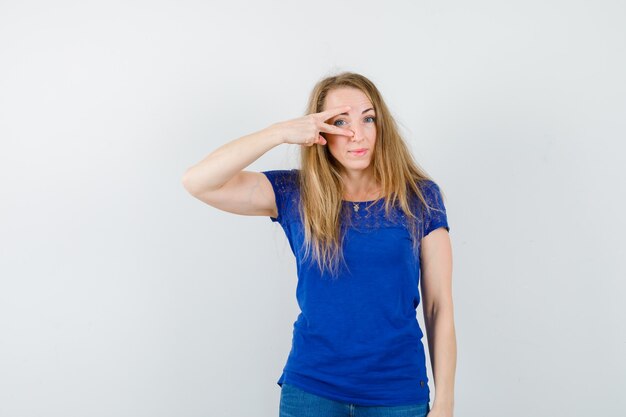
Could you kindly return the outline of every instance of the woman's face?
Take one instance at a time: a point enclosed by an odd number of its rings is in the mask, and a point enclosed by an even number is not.
[[[351,107],[348,113],[335,116],[327,120],[326,123],[354,131],[353,137],[343,135],[324,133],[330,154],[343,166],[346,171],[357,171],[367,169],[371,162],[377,133],[376,129],[375,112],[369,99],[361,90],[350,87],[343,87],[332,90],[327,94],[324,105],[324,109],[334,108],[347,105]]]

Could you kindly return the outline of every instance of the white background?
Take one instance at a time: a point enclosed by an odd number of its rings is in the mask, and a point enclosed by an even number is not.
[[[280,389],[276,383],[289,352],[293,322],[297,318],[295,261],[281,227],[266,217],[239,216],[214,209],[189,195],[180,182],[186,169],[223,144],[276,122],[302,116],[309,92],[319,78],[345,69],[362,73],[379,87],[415,156],[444,192],[454,256],[453,284],[458,351],[454,416],[624,416],[626,376],[625,243],[626,7],[622,1],[274,1],[1,1],[0,11],[0,417],[63,416],[278,416]],[[298,145],[280,145],[246,168],[256,171],[297,167]]]

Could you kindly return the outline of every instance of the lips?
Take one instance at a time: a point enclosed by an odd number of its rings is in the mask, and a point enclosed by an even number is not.
[[[367,153],[368,150],[366,149],[362,149],[358,150],[353,150],[348,152],[353,154],[353,155],[358,157],[363,156]]]

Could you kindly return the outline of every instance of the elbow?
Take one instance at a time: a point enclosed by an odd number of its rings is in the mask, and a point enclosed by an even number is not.
[[[181,179],[181,183],[183,187],[184,187],[186,191],[193,195],[194,194],[193,189],[191,178],[189,174],[189,168],[183,175]]]
[[[434,303],[430,302],[431,303],[424,303],[423,306],[423,310],[424,320],[429,321],[435,316],[436,312],[436,308]]]
[[[433,323],[439,318],[445,319],[453,316],[453,307],[452,300],[445,297],[441,299],[424,305],[424,320],[427,322]]]
[[[201,177],[195,176],[188,170],[183,176],[181,180],[182,185],[188,193],[195,197],[200,198],[199,196],[202,196],[208,198],[209,194],[221,188],[222,187],[209,187],[206,183],[207,181],[202,179]]]

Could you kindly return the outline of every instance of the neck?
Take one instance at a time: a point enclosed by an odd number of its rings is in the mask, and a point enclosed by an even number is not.
[[[344,172],[342,176],[344,187],[344,196],[353,201],[357,200],[359,201],[376,199],[380,191],[379,185],[375,183],[371,170],[366,171],[358,171]]]

